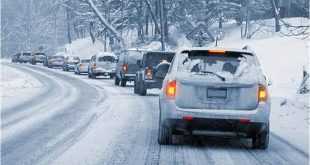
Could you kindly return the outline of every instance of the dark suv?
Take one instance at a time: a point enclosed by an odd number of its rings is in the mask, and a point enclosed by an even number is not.
[[[127,81],[135,81],[136,72],[138,71],[139,67],[137,64],[137,61],[142,59],[143,51],[136,49],[128,49],[120,54],[119,56],[119,60],[117,64],[116,71],[115,81],[115,85],[119,85],[120,82],[121,86],[126,86]]]
[[[16,63],[20,62],[20,59],[21,53],[18,53],[12,56],[12,63]]]
[[[148,89],[156,88],[160,89],[162,86],[163,79],[165,78],[166,74],[167,73],[171,62],[175,54],[174,52],[162,52],[150,51],[152,52],[147,52],[143,54],[143,56],[142,60],[137,60],[137,65],[139,66],[139,70],[136,73],[136,77],[134,87],[134,93],[142,95],[146,95]]]

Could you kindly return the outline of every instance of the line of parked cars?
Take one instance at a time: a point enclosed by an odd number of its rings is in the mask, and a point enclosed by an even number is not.
[[[203,135],[214,136],[243,137],[252,139],[252,144],[253,148],[266,149],[269,143],[269,120],[271,103],[268,90],[268,86],[271,84],[263,73],[255,53],[246,49],[193,48],[188,48],[173,52],[150,51],[135,49],[129,49],[122,52],[117,56],[112,53],[106,52],[100,52],[88,59],[73,57],[66,57],[62,54],[58,54],[54,56],[47,56],[43,63],[48,67],[61,67],[65,71],[74,71],[75,74],[87,73],[89,78],[95,78],[98,76],[108,76],[113,79],[116,86],[126,86],[127,82],[134,81],[134,93],[143,96],[147,94],[147,90],[153,88],[161,89],[159,96],[159,120],[158,143],[163,145],[172,144],[174,135]],[[20,62],[41,61],[40,54],[34,55],[37,56],[33,61],[30,54],[26,52],[19,55]],[[13,63],[17,61],[15,55],[12,59]]]

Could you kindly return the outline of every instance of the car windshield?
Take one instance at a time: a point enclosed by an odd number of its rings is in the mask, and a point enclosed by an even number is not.
[[[88,59],[83,59],[82,58],[81,63],[89,63],[91,61]]]
[[[183,59],[179,61],[178,71],[179,70],[184,72],[197,73],[195,74],[218,73],[229,73],[233,75],[237,72],[239,68],[244,69],[241,65],[247,65],[247,66],[255,64],[253,56],[249,55],[240,54],[232,56],[226,55],[209,55],[205,52],[201,52],[193,55],[184,54]]]
[[[39,56],[40,55],[44,55],[45,57],[45,53],[35,53],[35,55]]]
[[[101,62],[115,62],[115,57],[111,56],[101,56],[103,57],[99,57],[98,61]]]
[[[153,66],[153,67],[157,65],[161,62],[164,61],[171,62],[173,58],[174,54],[172,53],[149,53],[144,56],[143,63],[145,67],[148,66]]]
[[[62,56],[52,56],[49,58],[54,59],[63,60],[65,58]]]
[[[31,56],[31,53],[23,53],[23,56]]]

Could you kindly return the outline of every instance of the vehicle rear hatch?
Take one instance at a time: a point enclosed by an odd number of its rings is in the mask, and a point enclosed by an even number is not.
[[[181,108],[190,109],[220,109],[251,110],[256,108],[258,104],[257,92],[258,90],[258,83],[255,81],[243,81],[247,79],[238,77],[236,74],[240,73],[241,66],[240,57],[238,56],[218,56],[214,57],[203,54],[197,54],[189,57],[182,65],[187,65],[183,67],[182,74],[177,75],[176,79],[177,81],[177,86],[176,105]],[[242,68],[245,70],[250,69],[249,68]]]
[[[103,57],[99,57],[98,60],[97,64],[99,68],[102,68],[108,70],[114,70],[116,67],[116,58],[113,56],[101,56]]]
[[[125,56],[126,60],[125,66],[126,64],[127,66],[127,72],[125,73],[130,74],[137,74],[135,73],[139,70],[139,66],[137,65],[137,61],[142,59],[142,52],[138,51],[134,51],[130,50],[129,52],[128,50],[126,57]]]
[[[164,69],[160,68],[156,68],[160,65],[158,64],[167,63],[171,63],[171,62],[173,58],[175,53],[171,52],[149,52],[145,54],[143,58],[143,67],[146,68],[152,69],[152,74],[155,75],[156,75],[157,71],[156,69],[159,69],[159,72],[160,72]],[[160,76],[156,78],[164,79],[164,76]],[[166,73],[158,73],[163,75],[167,74]]]

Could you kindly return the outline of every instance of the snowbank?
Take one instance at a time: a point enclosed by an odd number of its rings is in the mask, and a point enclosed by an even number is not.
[[[99,52],[103,52],[104,50],[104,45],[101,41],[97,40],[96,41],[94,44],[91,39],[92,38],[87,38],[83,39],[79,39],[72,42],[72,44],[66,44],[65,47],[68,53],[66,53],[75,56],[77,56],[81,58],[89,58]]]

